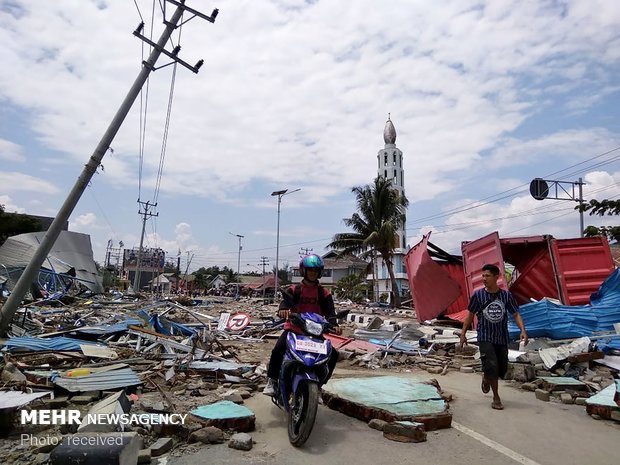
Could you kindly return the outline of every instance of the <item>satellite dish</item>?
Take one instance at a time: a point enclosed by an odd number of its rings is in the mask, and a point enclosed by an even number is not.
[[[531,181],[530,186],[530,192],[533,198],[537,200],[543,200],[548,196],[549,192],[549,187],[546,181],[541,178],[536,178]]]

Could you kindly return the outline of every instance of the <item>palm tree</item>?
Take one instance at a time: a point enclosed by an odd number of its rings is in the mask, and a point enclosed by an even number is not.
[[[366,259],[379,253],[387,267],[391,282],[393,297],[392,306],[400,306],[400,298],[393,267],[393,261],[394,249],[398,247],[397,230],[405,224],[405,211],[408,205],[408,199],[392,187],[391,180],[378,176],[371,185],[353,187],[352,191],[356,197],[358,211],[349,218],[343,219],[345,226],[352,228],[354,232],[334,234],[333,240],[327,247],[336,250],[341,254],[354,254]]]

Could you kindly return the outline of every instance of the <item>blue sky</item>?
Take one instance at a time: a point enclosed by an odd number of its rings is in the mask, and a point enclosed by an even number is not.
[[[334,234],[346,230],[341,219],[352,214],[355,207],[351,187],[370,183],[376,175],[376,153],[383,148],[383,128],[389,111],[398,134],[396,144],[403,151],[406,193],[410,201],[407,226],[408,242],[413,246],[424,232],[433,230],[432,241],[446,250],[458,253],[461,243],[497,230],[504,236],[550,234],[559,237],[577,237],[580,223],[572,202],[530,199],[526,186],[534,176],[571,181],[584,178],[586,199],[620,196],[620,114],[620,29],[620,5],[614,1],[386,1],[187,1],[188,5],[209,14],[214,7],[221,11],[214,25],[194,18],[181,29],[181,59],[193,64],[201,58],[206,61],[197,76],[180,66],[177,70],[164,166],[157,197],[159,217],[147,222],[145,244],[193,259],[190,267],[237,265],[237,238],[229,233],[244,235],[241,268],[250,272],[264,255],[275,265],[277,205],[273,190],[302,188],[282,201],[280,232],[280,263],[297,263],[301,247],[320,253]],[[0,0],[0,202],[10,211],[53,216],[57,212],[139,71],[143,51],[141,42],[131,34],[143,17],[150,35],[152,1]],[[136,200],[154,200],[173,66],[155,71],[149,81],[141,178],[140,173],[140,101],[136,102],[97,173],[71,216],[69,229],[91,235],[96,260],[103,261],[108,240],[138,247],[141,224]],[[160,35],[162,14],[156,2],[153,36]],[[586,224],[602,224],[600,219],[586,217]]]

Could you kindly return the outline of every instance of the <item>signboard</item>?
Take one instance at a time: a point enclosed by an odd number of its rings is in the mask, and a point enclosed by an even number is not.
[[[226,312],[222,313],[221,313],[217,329],[219,331],[224,331],[227,327],[230,316],[230,313]]]
[[[240,312],[231,316],[228,320],[227,325],[227,329],[234,331],[239,331],[245,328],[250,322],[250,315],[244,312]]]

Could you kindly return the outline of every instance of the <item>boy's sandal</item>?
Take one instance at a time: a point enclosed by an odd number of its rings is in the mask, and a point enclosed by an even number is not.
[[[495,409],[499,410],[503,410],[504,408],[503,404],[500,402],[494,402],[496,401],[492,402],[492,408]]]
[[[481,388],[482,392],[486,394],[487,393],[490,391],[490,385],[485,382],[484,379],[483,379],[481,383]]]

